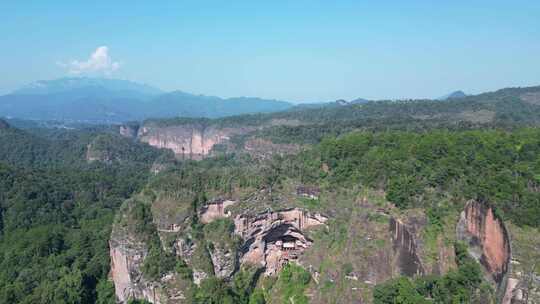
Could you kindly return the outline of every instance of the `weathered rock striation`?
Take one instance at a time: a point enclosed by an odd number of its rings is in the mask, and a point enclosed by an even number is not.
[[[185,124],[186,125],[163,126],[165,127],[151,126],[142,126],[138,131],[137,136],[139,140],[157,148],[163,148],[172,150],[177,156],[188,159],[197,159],[210,154],[215,145],[225,143],[233,136],[247,133],[252,129],[248,128],[222,128],[214,126],[205,126],[201,124]]]
[[[156,286],[150,282],[147,282],[143,277],[141,269],[144,259],[148,252],[145,244],[141,243],[127,242],[114,239],[111,239],[109,243],[110,250],[111,266],[110,274],[115,286],[115,291],[116,297],[119,302],[124,303],[131,299],[144,299],[154,303],[160,303],[159,298],[156,294]]]
[[[486,278],[494,283],[497,288],[499,294],[504,293],[507,283],[507,274],[509,270],[511,257],[511,249],[509,235],[503,222],[500,218],[496,216],[493,210],[488,204],[475,201],[469,201],[466,205],[464,210],[461,214],[456,230],[458,239],[465,242],[469,245],[469,253],[480,262],[486,273]]]
[[[412,277],[418,275],[423,275],[425,272],[418,254],[417,253],[417,244],[415,235],[411,228],[398,219],[390,218],[389,223],[389,227],[391,234],[393,249],[395,254],[394,256],[397,273],[398,274],[406,275]]]
[[[238,270],[240,265],[253,265],[263,270],[266,275],[275,275],[285,263],[298,260],[303,251],[310,247],[313,242],[306,234],[306,229],[317,226],[325,225],[327,218],[319,214],[313,214],[298,208],[284,210],[254,214],[239,214],[234,219],[234,229],[227,234],[205,235],[204,241],[193,239],[189,226],[183,225],[183,221],[166,225],[156,224],[162,245],[165,240],[171,241],[172,236],[171,252],[182,258],[193,272],[193,283],[199,284],[206,278],[214,274],[217,278],[230,279]],[[126,303],[130,299],[143,299],[153,303],[182,303],[184,290],[166,282],[177,278],[176,273],[170,273],[155,281],[149,281],[143,274],[143,263],[148,254],[148,246],[133,232],[136,224],[125,224],[118,220],[113,227],[110,241],[111,277],[114,283],[117,300],[121,303]],[[201,222],[208,224],[218,219],[232,217],[231,213],[226,210],[228,206],[232,206],[236,202],[231,200],[217,199],[202,207],[199,213]],[[123,212],[129,212],[126,205]]]
[[[208,155],[213,155],[218,152],[242,150],[256,158],[265,159],[277,154],[281,155],[298,153],[301,147],[296,144],[277,144],[265,139],[246,135],[253,135],[255,131],[270,127],[281,125],[299,125],[300,123],[295,120],[275,119],[268,122],[257,124],[233,124],[225,126],[204,121],[195,121],[172,123],[150,121],[139,125],[135,123],[127,123],[119,127],[119,134],[125,137],[143,142],[155,147],[172,150],[179,157],[186,159],[200,159]],[[236,136],[247,136],[243,139],[233,144],[230,139]],[[218,145],[224,146],[216,149]]]

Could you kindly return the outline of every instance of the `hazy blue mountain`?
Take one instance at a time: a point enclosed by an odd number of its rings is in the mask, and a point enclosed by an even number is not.
[[[350,101],[349,103],[352,104],[359,104],[368,103],[369,101],[369,100],[362,98],[357,98],[355,99]]]
[[[456,99],[467,97],[469,95],[466,95],[463,91],[459,90],[443,96],[437,99],[441,100]]]
[[[309,109],[317,109],[331,107],[347,106],[350,105],[363,104],[369,102],[369,100],[361,98],[359,98],[349,101],[342,99],[334,100],[336,101],[325,102],[305,103],[294,106],[291,110],[296,110],[294,111]]]
[[[155,96],[163,93],[161,90],[145,84],[141,84],[126,80],[100,78],[76,77],[74,78],[63,78],[52,80],[42,80],[31,83],[13,92],[14,95],[45,95],[62,93],[81,94],[85,96],[89,94],[94,95],[99,95],[103,92],[109,93],[108,98],[112,95],[127,97],[144,97]]]
[[[55,120],[69,122],[100,123],[113,123],[152,118],[162,118],[179,116],[188,117],[206,117],[213,118],[240,114],[273,112],[285,110],[291,108],[292,104],[284,101],[268,100],[252,97],[241,97],[225,99],[212,96],[196,95],[178,91],[164,93],[159,89],[146,85],[124,80],[93,78],[63,78],[58,80],[37,81],[11,93],[0,97],[0,116],[15,118],[35,120]]]
[[[71,91],[46,95],[22,95],[15,94],[0,96],[0,116],[24,119],[39,120],[84,121],[87,122],[117,122],[132,119],[136,119],[142,109],[142,100],[133,97],[122,98],[114,94],[107,96],[106,91],[91,91],[86,95],[82,94],[82,90],[77,90],[77,94]]]
[[[291,103],[283,101],[262,99],[254,97],[238,97],[225,99],[213,96],[196,95],[178,91],[173,92],[161,95],[147,103],[151,105],[149,117],[174,117],[178,116],[189,117],[206,117],[213,118],[240,114],[255,113],[264,113],[280,111],[288,109],[293,106]]]
[[[356,99],[349,101],[342,99],[340,99],[334,102],[334,103],[338,105],[345,106],[355,104],[363,104],[369,102],[369,100],[361,98],[356,98]]]

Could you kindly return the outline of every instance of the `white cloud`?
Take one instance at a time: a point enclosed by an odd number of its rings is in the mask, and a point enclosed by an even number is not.
[[[81,74],[91,73],[97,74],[102,73],[108,75],[120,68],[120,63],[112,60],[108,53],[109,49],[107,46],[100,46],[94,51],[86,61],[73,60],[68,63],[58,63],[59,65],[68,69],[69,73],[78,75]]]

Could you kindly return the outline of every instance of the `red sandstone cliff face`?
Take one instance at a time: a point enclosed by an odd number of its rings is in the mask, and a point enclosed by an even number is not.
[[[241,147],[235,147],[230,143],[230,139],[234,136],[239,135],[243,135],[269,127],[280,125],[299,125],[299,122],[295,120],[281,120],[277,119],[257,126],[251,125],[239,125],[226,127],[217,125],[206,125],[202,122],[196,122],[173,125],[162,125],[152,122],[146,123],[141,126],[133,124],[126,124],[119,127],[119,134],[125,137],[136,139],[158,148],[170,149],[179,157],[190,159],[199,159],[210,154],[215,146],[221,144],[244,150],[253,156],[260,158],[266,158],[274,154],[287,154],[296,153],[300,150],[300,145],[290,144],[275,144],[270,141],[257,138],[252,138],[246,141],[245,145]]]
[[[506,288],[506,276],[510,262],[511,256],[510,240],[503,222],[494,214],[493,209],[486,204],[473,201],[469,201],[461,215],[457,228],[457,235],[459,239],[469,244],[469,250],[472,256],[479,260],[487,273],[487,277],[495,283],[498,289]]]
[[[163,127],[153,126],[144,126],[139,129],[137,136],[139,140],[157,148],[162,148],[171,149],[176,155],[187,158],[199,158],[209,154],[215,145],[227,142],[233,136],[243,134],[253,130],[249,128],[221,128],[212,126],[206,127],[195,124],[185,124],[187,125],[167,126]]]
[[[326,224],[327,218],[319,214],[313,214],[298,208],[279,211],[256,214],[245,214],[237,215],[234,219],[235,228],[234,233],[242,238],[242,248],[239,252],[235,249],[224,246],[218,242],[212,241],[213,245],[209,252],[214,272],[217,277],[227,279],[231,277],[238,268],[238,263],[256,265],[264,268],[266,275],[275,275],[286,262],[297,260],[305,249],[309,248],[313,242],[305,234],[306,229]],[[126,303],[131,299],[143,299],[155,304],[172,303],[183,303],[185,290],[179,285],[167,282],[175,279],[175,273],[170,273],[156,281],[150,281],[145,278],[142,272],[142,266],[148,253],[147,245],[130,232],[135,227],[127,222],[122,222],[119,218],[112,229],[110,243],[111,270],[110,275],[114,283],[117,302]],[[181,222],[171,224],[167,229],[158,229],[158,233],[176,237],[173,252],[182,258],[193,270],[193,282],[199,284],[208,274],[194,267],[192,258],[196,247],[201,245],[184,239],[185,235],[181,233]],[[231,216],[226,210],[227,206],[233,205],[235,201],[219,200],[202,208],[200,213],[202,221],[208,223],[219,218]],[[123,211],[128,212],[128,204]]]

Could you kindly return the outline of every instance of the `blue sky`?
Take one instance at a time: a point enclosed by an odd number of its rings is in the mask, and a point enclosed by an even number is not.
[[[34,80],[56,78],[73,75],[100,75],[143,82],[168,90],[178,89],[189,92],[223,96],[255,96],[296,101],[321,101],[361,97],[374,99],[391,98],[436,97],[457,89],[475,93],[511,86],[540,85],[540,1],[376,1],[319,1],[315,0],[265,1],[87,1],[21,1],[1,0],[0,8],[0,93],[5,93]],[[98,64],[89,58],[98,48],[104,46],[97,56]]]

